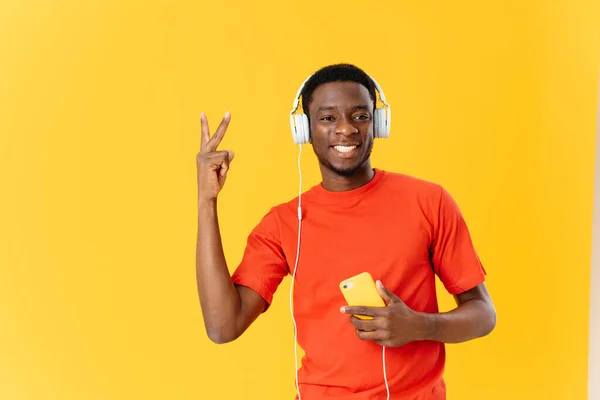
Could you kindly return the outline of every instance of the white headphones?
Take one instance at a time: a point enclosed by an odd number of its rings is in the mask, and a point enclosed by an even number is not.
[[[298,108],[300,97],[306,82],[313,76],[311,75],[303,82],[296,95],[290,115],[290,120],[293,138],[295,144],[304,144],[310,142],[310,133],[308,117],[305,113],[294,114]],[[386,101],[384,93],[376,81],[372,77],[367,74],[372,81],[378,93],[383,106],[375,109],[374,114],[374,138],[386,138],[390,136],[391,109],[389,105]]]

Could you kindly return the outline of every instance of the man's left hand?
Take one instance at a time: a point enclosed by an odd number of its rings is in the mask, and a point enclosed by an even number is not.
[[[391,347],[398,347],[414,341],[426,339],[429,329],[427,314],[415,311],[406,305],[399,297],[392,293],[379,281],[377,281],[377,289],[381,296],[388,305],[384,307],[346,306],[341,308],[341,313],[353,314],[350,318],[350,322],[354,325],[357,336],[362,340],[371,340],[382,346]],[[356,317],[353,315],[369,316],[374,319],[364,320]]]

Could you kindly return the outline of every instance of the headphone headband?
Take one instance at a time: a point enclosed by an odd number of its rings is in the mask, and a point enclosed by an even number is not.
[[[303,82],[298,90],[293,103],[293,107],[290,113],[291,115],[297,110],[299,103],[300,97],[304,88],[306,84],[314,74],[314,73],[307,77]],[[374,85],[376,90],[378,93],[381,100],[387,108],[390,104],[387,104],[384,92],[383,91],[377,82],[373,77],[366,73]],[[308,110],[304,110],[305,113]]]

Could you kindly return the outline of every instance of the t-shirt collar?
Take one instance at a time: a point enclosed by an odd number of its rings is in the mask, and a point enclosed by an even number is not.
[[[385,171],[374,168],[374,174],[371,180],[362,186],[352,190],[337,192],[329,191],[322,187],[322,183],[315,186],[308,192],[306,200],[313,203],[334,205],[337,204],[342,204],[352,200],[358,199],[376,188],[385,176]]]

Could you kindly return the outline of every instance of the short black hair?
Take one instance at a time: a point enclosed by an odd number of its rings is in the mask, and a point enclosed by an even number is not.
[[[376,91],[374,82],[366,72],[352,64],[343,63],[326,66],[322,68],[313,74],[308,80],[303,88],[301,93],[302,101],[302,106],[304,114],[309,115],[309,107],[312,100],[313,92],[321,85],[333,82],[355,82],[364,86],[368,91],[374,105],[376,104]]]

